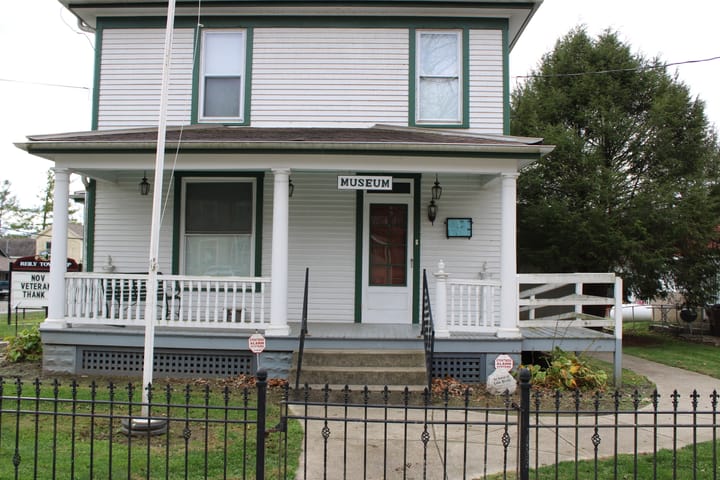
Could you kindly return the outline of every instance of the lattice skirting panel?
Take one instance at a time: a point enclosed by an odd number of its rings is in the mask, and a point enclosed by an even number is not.
[[[196,352],[168,351],[156,350],[154,356],[154,374],[163,377],[228,377],[252,373],[253,365],[253,355],[249,353],[225,352]],[[119,349],[86,349],[79,352],[80,374],[134,375],[142,373],[143,365],[143,350]]]
[[[433,377],[440,378],[451,377],[463,383],[485,383],[487,379],[487,354],[439,354],[435,353],[433,360]]]

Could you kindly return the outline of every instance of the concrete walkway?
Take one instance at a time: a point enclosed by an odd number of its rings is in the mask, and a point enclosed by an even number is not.
[[[315,417],[305,425],[308,436],[305,455],[301,456],[297,479],[396,479],[443,479],[445,471],[448,479],[477,479],[489,474],[502,471],[506,463],[510,472],[516,469],[518,440],[516,425],[504,426],[505,416],[480,412],[452,412],[448,415],[441,409],[431,411],[426,418],[422,410],[388,409],[365,412],[362,408],[346,409],[342,407],[310,407],[304,414]],[[707,412],[712,409],[710,397],[714,390],[720,392],[720,380],[626,355],[623,359],[623,367],[645,376],[655,383],[660,394],[657,412],[651,404],[637,412],[599,415],[547,414],[532,418],[531,424],[544,425],[539,429],[531,428],[531,467],[570,460],[607,457],[622,453],[645,453],[710,440],[713,432],[720,433],[708,414],[673,414],[673,392],[677,389],[677,412],[691,412],[693,408],[691,395],[695,389],[698,393],[697,412]],[[503,448],[503,437],[509,440],[509,448]],[[678,429],[659,425],[682,424]],[[544,410],[553,409],[552,403],[543,405]],[[370,425],[359,420],[370,418]],[[511,417],[508,422],[516,422],[516,417]]]

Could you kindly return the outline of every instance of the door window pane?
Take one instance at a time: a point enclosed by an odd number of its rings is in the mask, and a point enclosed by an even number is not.
[[[405,286],[407,282],[407,245],[408,205],[380,204],[370,204],[370,218],[369,247],[370,251],[369,280],[371,286]]]

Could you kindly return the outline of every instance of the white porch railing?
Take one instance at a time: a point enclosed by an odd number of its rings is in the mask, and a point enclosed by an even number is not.
[[[158,275],[156,320],[156,326],[170,326],[214,328],[238,327],[243,328],[265,328],[269,323],[268,294],[270,279],[265,277],[211,277],[172,275]],[[76,324],[111,325],[145,325],[145,309],[148,299],[146,295],[148,274],[66,273],[66,321]]]
[[[434,318],[436,335],[440,337],[446,336],[451,332],[465,332],[488,333],[495,332],[500,325],[500,282],[495,280],[481,279],[452,279],[444,270],[444,265],[441,261],[439,271],[433,275],[436,277],[436,295],[434,308],[435,313]]]
[[[516,321],[517,327],[605,327],[618,329],[622,321],[622,314],[609,318],[609,307],[622,305],[622,280],[611,273],[576,273],[572,274],[521,274],[517,276],[518,284],[511,287],[518,289],[518,307]],[[433,308],[436,336],[440,337],[455,333],[471,332],[492,333],[497,332],[501,325],[501,310],[500,294],[503,287],[499,281],[480,279],[453,279],[444,270],[444,265],[441,261],[436,272],[435,297]],[[594,293],[589,293],[588,284]]]

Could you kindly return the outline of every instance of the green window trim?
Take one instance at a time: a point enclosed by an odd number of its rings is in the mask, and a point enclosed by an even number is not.
[[[442,128],[469,128],[469,118],[470,114],[469,103],[470,76],[469,61],[469,41],[470,27],[456,28],[419,27],[409,29],[409,50],[408,109],[408,125],[415,127]],[[418,119],[417,105],[418,99],[417,93],[419,87],[417,79],[418,67],[417,63],[418,45],[418,34],[425,31],[450,32],[459,33],[460,37],[461,56],[460,61],[460,76],[459,87],[461,91],[459,96],[461,105],[460,106],[460,122],[426,122]]]
[[[180,257],[182,237],[181,226],[183,181],[188,178],[225,179],[236,179],[245,178],[252,179],[255,183],[255,190],[254,207],[255,211],[254,254],[254,276],[258,277],[262,276],[262,249],[263,227],[263,210],[264,172],[179,172],[175,173],[174,191],[173,233],[172,244],[172,274],[180,274]]]
[[[251,125],[251,117],[252,67],[253,33],[252,28],[238,26],[232,27],[222,26],[224,27],[203,27],[197,36],[195,50],[193,70],[191,112],[191,124],[215,124],[245,126]],[[201,103],[201,99],[200,86],[202,78],[201,66],[202,64],[202,38],[204,38],[204,33],[212,30],[239,31],[244,33],[245,48],[244,71],[244,77],[241,106],[240,104],[242,115],[237,120],[222,118],[215,120],[208,118],[204,118],[200,115]]]

